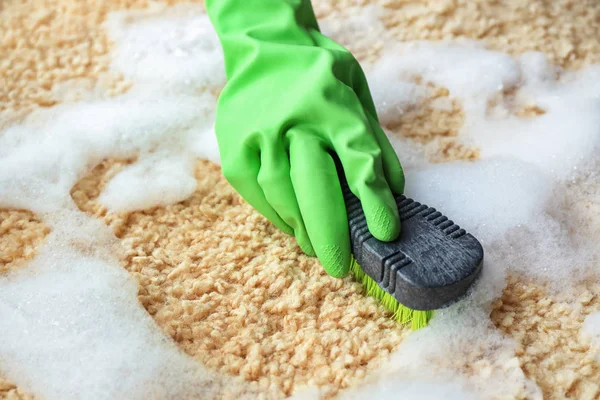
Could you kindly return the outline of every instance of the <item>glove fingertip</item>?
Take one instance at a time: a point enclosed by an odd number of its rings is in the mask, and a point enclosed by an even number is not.
[[[381,241],[391,241],[396,239],[400,233],[401,227],[400,221],[397,209],[380,206],[375,206],[367,215],[367,223],[369,227],[369,230],[375,238]]]
[[[327,246],[321,251],[320,260],[326,272],[331,276],[335,278],[343,278],[348,275],[350,268],[350,251],[343,252],[340,247],[332,246]]]

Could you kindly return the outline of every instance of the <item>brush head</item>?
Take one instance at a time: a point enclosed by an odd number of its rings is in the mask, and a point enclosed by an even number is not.
[[[402,325],[410,325],[413,331],[427,326],[435,312],[431,310],[424,311],[411,309],[398,302],[394,297],[384,290],[371,278],[364,272],[356,260],[352,259],[351,265],[350,269],[355,280],[361,284],[367,295],[374,298],[387,310],[391,313],[393,319]]]
[[[400,304],[412,310],[428,311],[444,308],[454,303],[467,294],[468,290],[480,275],[483,266],[484,252],[479,241],[435,209],[414,201],[401,195],[396,197],[401,223],[401,233],[396,240],[389,242],[379,241],[370,234],[360,202],[346,186],[344,190],[350,228],[353,255],[361,270],[379,287]]]

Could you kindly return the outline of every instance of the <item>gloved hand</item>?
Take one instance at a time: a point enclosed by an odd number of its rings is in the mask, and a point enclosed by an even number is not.
[[[350,264],[350,242],[347,216],[335,159],[339,160],[351,191],[360,199],[370,232],[379,240],[388,241],[396,238],[400,230],[400,223],[393,193],[400,194],[404,191],[404,174],[397,156],[380,126],[364,73],[355,58],[344,48],[321,34],[309,0],[206,0],[207,11],[221,43],[224,52],[227,83],[218,100],[215,126],[224,176],[245,200],[281,230],[293,235],[305,253],[317,256],[327,273],[335,277],[347,276]]]

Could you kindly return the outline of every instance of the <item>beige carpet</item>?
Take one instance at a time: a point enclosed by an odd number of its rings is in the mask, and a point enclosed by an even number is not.
[[[363,295],[359,285],[351,281],[328,278],[316,260],[303,256],[293,239],[282,234],[238,198],[215,165],[205,160],[198,165],[198,188],[192,197],[180,204],[110,217],[95,201],[105,182],[130,160],[107,160],[93,170],[72,189],[72,196],[80,209],[104,219],[124,245],[127,252],[121,264],[139,281],[139,300],[164,331],[175,340],[184,351],[211,368],[242,377],[273,398],[284,397],[301,385],[326,385],[328,397],[359,382],[380,365],[409,332],[395,325],[377,302]],[[0,126],[18,120],[32,110],[69,100],[69,93],[53,91],[54,85],[76,78],[91,87],[107,68],[110,45],[101,25],[108,11],[145,7],[145,0],[5,0],[0,5]],[[491,48],[517,54],[527,50],[542,50],[557,64],[572,70],[600,61],[600,3],[592,0],[552,1],[492,1],[446,0],[424,1],[382,0],[377,2],[388,11],[383,18],[386,26],[399,40],[465,37],[481,40]],[[547,399],[600,399],[600,366],[593,359],[588,344],[577,335],[585,315],[600,309],[600,283],[587,283],[577,292],[577,309],[560,293],[549,293],[517,276],[511,276],[502,298],[498,300],[491,315],[496,326],[516,340],[518,360],[527,377],[539,385]],[[388,129],[423,144],[436,139],[439,144],[430,156],[435,161],[477,158],[477,149],[464,147],[455,140],[462,122],[460,103],[449,112],[430,107],[431,98]],[[31,212],[24,210],[0,210],[0,273],[17,268],[30,259],[48,231]],[[369,1],[314,1],[319,18],[353,9]],[[0,379],[0,399],[27,399],[29,395],[11,383]],[[103,79],[102,86],[110,95],[124,92],[128,86],[120,76]],[[363,49],[347,44],[360,60],[378,57],[378,47]],[[521,111],[532,118],[542,111],[532,108]],[[448,96],[445,88],[438,88],[436,96]]]

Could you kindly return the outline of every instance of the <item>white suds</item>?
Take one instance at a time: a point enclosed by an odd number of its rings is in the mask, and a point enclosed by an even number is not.
[[[469,297],[445,310],[439,310],[430,326],[410,335],[388,362],[372,378],[371,385],[356,393],[381,394],[380,398],[396,398],[399,388],[414,381],[426,382],[426,390],[442,390],[439,385],[454,384],[460,389],[455,398],[468,398],[474,392],[480,398],[492,398],[527,393],[528,398],[542,399],[541,390],[525,376],[515,355],[515,345],[494,327],[489,318],[492,302],[503,294],[506,272],[517,272],[557,290],[567,290],[576,282],[587,278],[598,279],[600,258],[598,221],[600,217],[600,180],[598,176],[600,141],[600,65],[578,73],[565,73],[550,65],[541,53],[526,53],[515,59],[504,53],[487,50],[480,44],[469,41],[398,43],[385,37],[383,57],[365,68],[382,123],[402,123],[402,113],[427,95],[427,82],[448,89],[450,97],[431,104],[436,109],[451,110],[453,98],[462,106],[466,119],[458,137],[463,143],[478,146],[483,157],[478,161],[431,165],[412,142],[396,136],[390,137],[406,172],[406,195],[436,208],[481,240],[486,252],[484,274]],[[520,118],[517,112],[533,106],[543,110],[541,115]],[[344,32],[334,32],[343,38]]]
[[[225,394],[257,396],[239,379],[210,371],[181,351],[159,328],[137,300],[137,284],[120,265],[116,256],[120,248],[118,241],[104,223],[87,216],[78,210],[70,196],[70,190],[76,182],[104,158],[138,159],[110,180],[99,199],[111,212],[127,211],[180,202],[195,191],[194,165],[197,157],[219,160],[213,129],[215,96],[205,90],[217,90],[224,82],[220,48],[209,21],[199,5],[112,15],[109,25],[118,42],[113,66],[133,81],[133,88],[124,95],[104,100],[90,93],[81,100],[32,114],[24,124],[10,128],[0,134],[0,206],[33,210],[51,230],[34,259],[14,271],[0,277],[0,372],[25,391],[44,399],[139,399],[222,398]],[[152,16],[163,10],[167,17]]]
[[[335,42],[348,49],[354,54],[366,52],[368,53],[373,50],[373,37],[382,38],[389,36],[389,32],[379,18],[386,12],[379,7],[372,5],[366,5],[361,7],[359,12],[355,9],[350,8],[346,9],[345,15],[341,18],[335,13],[318,21],[321,33],[331,38],[334,38]]]
[[[169,9],[160,7],[156,10],[140,12],[137,19],[126,18],[129,14],[113,14],[108,24],[117,41],[114,67],[123,71],[135,84],[125,95],[110,99],[91,99],[73,104],[59,106],[44,112],[34,113],[24,125],[9,128],[0,138],[0,152],[3,167],[0,176],[0,185],[4,190],[0,199],[0,206],[25,208],[38,212],[69,207],[69,190],[89,168],[105,158],[139,158],[138,162],[121,172],[108,186],[99,199],[111,211],[129,211],[178,202],[188,197],[195,190],[194,158],[204,158],[219,162],[219,155],[213,128],[216,97],[204,91],[207,87],[214,89],[223,85],[223,63],[215,49],[218,43],[209,21],[199,8],[186,6]],[[180,46],[186,49],[185,56],[175,50]],[[165,17],[153,16],[157,11],[165,11]],[[41,196],[47,201],[39,202]]]
[[[381,125],[387,125],[394,124],[402,121],[403,116],[407,109],[414,105],[420,100],[426,98],[429,93],[427,89],[413,83],[387,79],[386,69],[389,69],[392,65],[383,64],[383,66],[370,72],[368,77],[369,81],[369,85]]]
[[[191,174],[195,165],[192,158],[176,154],[169,155],[153,154],[140,160],[117,174],[107,185],[104,191],[98,199],[99,203],[106,205],[111,211],[124,211],[146,209],[156,206],[173,204],[186,199],[196,190],[196,181]]]
[[[66,212],[46,219],[52,230],[33,261],[0,279],[0,321],[4,322],[0,331],[0,369],[12,380],[32,394],[41,398],[54,399],[76,398],[83,399],[143,399],[218,398],[228,391],[232,392],[242,386],[237,380],[209,371],[178,349],[175,343],[164,335],[137,300],[137,283],[120,265],[114,254],[118,247],[117,240],[102,222],[91,219],[80,213]]]
[[[596,312],[588,315],[583,323],[581,331],[582,335],[591,339],[593,349],[596,353],[596,358],[600,363],[600,311]]]
[[[417,380],[411,381],[400,379],[386,385],[368,384],[354,392],[347,395],[344,399],[351,400],[358,400],[367,398],[380,399],[399,399],[422,400],[437,400],[441,399],[448,400],[478,400],[479,398],[474,393],[467,391],[460,385],[456,383],[444,383],[434,384]]]
[[[148,9],[134,12],[122,12],[112,13],[105,24],[111,37],[118,42],[113,54],[113,67],[135,81],[137,86],[143,83],[162,86],[164,91],[199,93],[206,89],[211,90],[220,88],[226,82],[222,50],[216,34],[206,14],[193,4],[182,4],[175,7],[168,7],[163,4],[153,3]]]
[[[0,185],[4,190],[0,199],[0,206],[26,208],[39,212],[67,206],[70,201],[69,190],[90,167],[108,157],[124,159],[138,156],[151,162],[155,153],[168,154],[170,158],[162,158],[161,165],[145,170],[145,181],[161,181],[161,172],[166,171],[177,174],[180,180],[170,185],[172,201],[180,201],[190,194],[190,180],[194,180],[192,164],[185,160],[197,155],[191,152],[197,147],[196,143],[201,140],[211,142],[215,140],[212,130],[212,110],[214,99],[211,95],[195,96],[167,96],[161,92],[132,91],[119,98],[85,102],[62,106],[34,115],[26,125],[8,129],[0,139],[0,144],[3,168],[0,174]],[[136,191],[136,196],[146,196],[145,204],[164,201],[163,194],[147,185],[141,184],[130,190]],[[108,194],[102,198],[113,199],[121,194]],[[44,202],[39,201],[40,195],[45,198]],[[109,184],[108,191],[115,187]]]
[[[597,203],[599,185],[597,170],[600,146],[600,65],[578,73],[560,74],[540,53],[526,53],[516,60],[503,53],[487,50],[477,43],[462,41],[454,43],[388,43],[382,58],[366,68],[375,102],[384,123],[394,116],[402,122],[402,110],[418,103],[426,87],[414,83],[415,78],[447,88],[451,98],[456,98],[463,106],[465,120],[460,139],[481,147],[482,157],[480,161],[433,165],[420,161],[407,140],[391,138],[407,174],[406,194],[439,209],[476,235],[486,246],[488,254],[495,255],[504,260],[503,266],[543,281],[566,285],[595,271],[600,260],[600,251],[595,245],[600,237],[589,234],[594,207],[577,207],[577,203]],[[542,115],[528,118],[515,115],[515,110],[534,105],[545,111]],[[577,181],[584,181],[585,186],[572,183]],[[390,110],[389,104],[399,104]],[[395,93],[403,87],[401,95]]]
[[[457,43],[439,43],[417,42],[389,45],[381,58],[368,72],[375,89],[373,94],[378,104],[389,103],[388,98],[402,85],[414,86],[412,80],[416,77],[448,89],[451,97],[456,98],[461,102],[466,118],[461,135],[480,147],[484,158],[500,155],[510,155],[533,164],[561,179],[571,178],[577,170],[584,167],[600,147],[600,116],[597,112],[600,106],[600,66],[592,67],[580,73],[563,74],[560,82],[553,78],[558,72],[548,64],[546,58],[541,53],[525,53],[516,60],[503,53],[487,50],[477,43],[462,41]],[[530,119],[516,117],[511,111],[529,105],[536,105],[546,112],[542,116]],[[506,98],[505,102],[490,108],[489,104],[509,91],[517,91],[514,99]],[[377,110],[385,115],[389,111],[385,106]],[[402,103],[406,105],[406,98],[401,95]],[[411,87],[409,94],[417,91]]]

